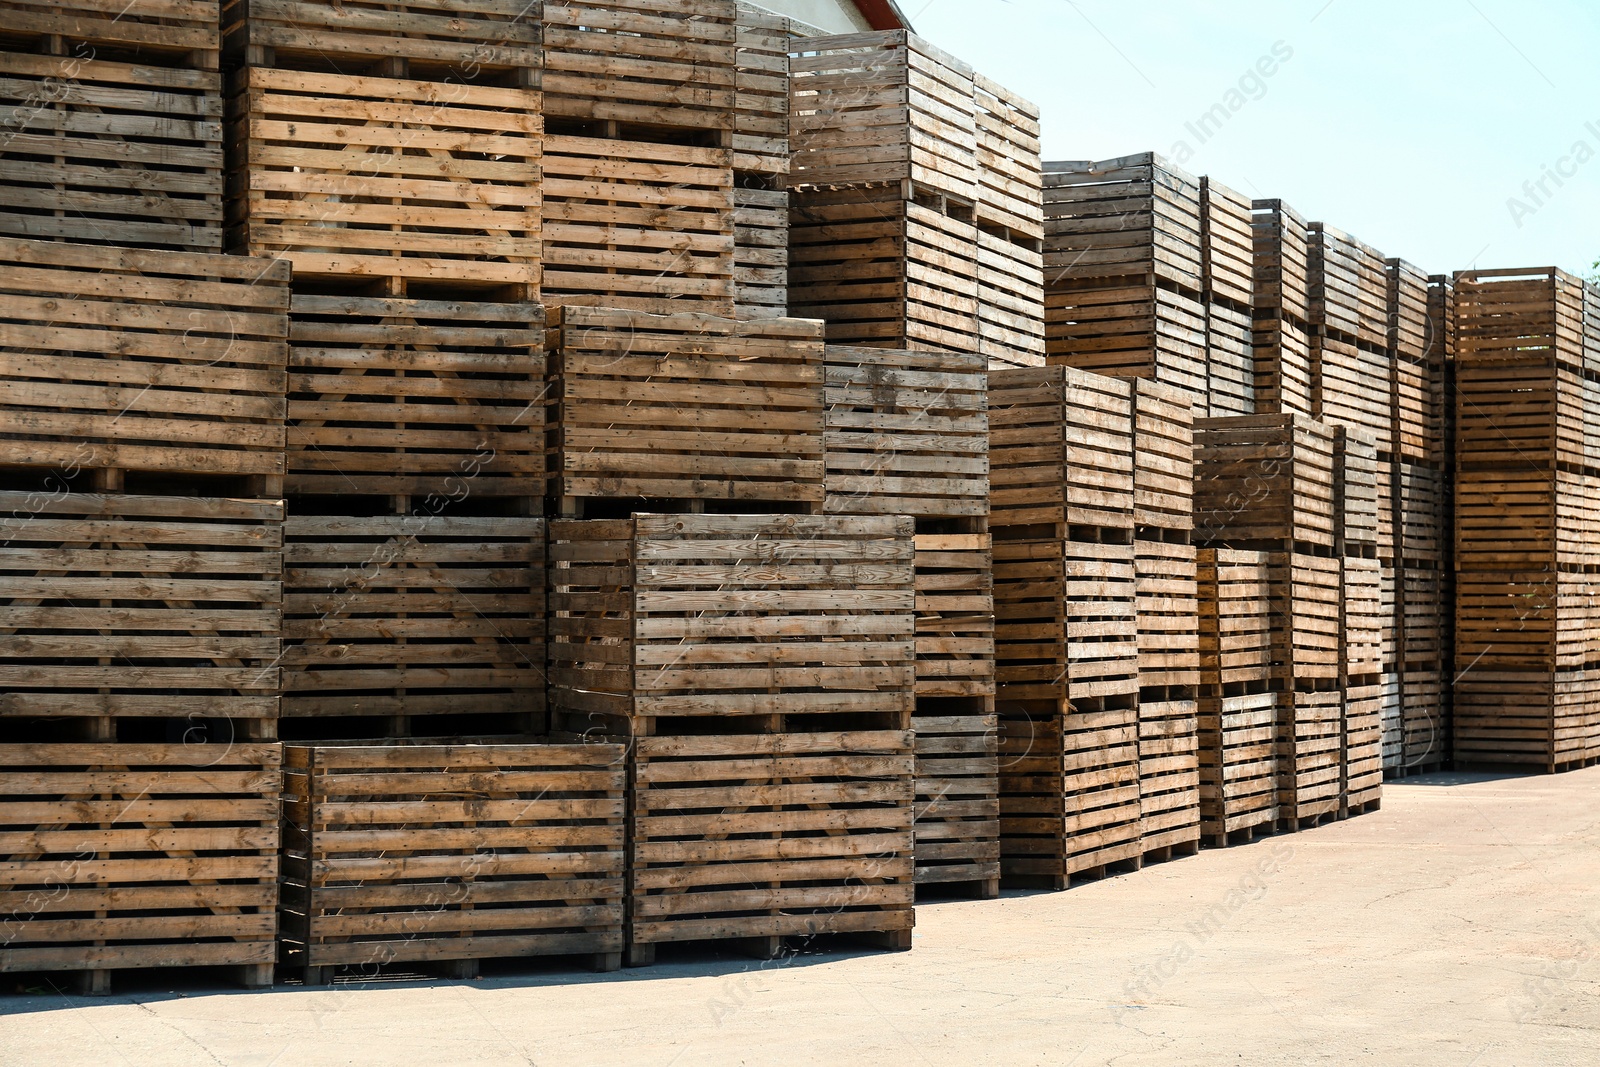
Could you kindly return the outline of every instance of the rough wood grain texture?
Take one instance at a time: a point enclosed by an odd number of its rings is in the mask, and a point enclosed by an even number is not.
[[[1307,228],[1309,313],[1311,323],[1337,335],[1339,339],[1351,344],[1364,343],[1380,349],[1387,345],[1389,328],[1387,267],[1383,254],[1326,223],[1312,222]]]
[[[549,350],[552,376],[553,490],[562,498],[632,498],[756,501],[818,509],[824,498],[824,365],[820,322],[792,319],[737,320],[689,313],[666,316],[570,306],[550,310]]]
[[[975,74],[977,144],[977,186],[976,209],[980,222],[1003,228],[1010,238],[1037,241],[1044,237],[1043,198],[1043,166],[1040,155],[1041,110],[1035,105],[983,74]]]
[[[176,69],[214,71],[218,70],[219,6],[209,0],[7,0],[0,44],[7,53],[42,53],[105,58]]]
[[[1310,268],[1307,223],[1289,206],[1278,199],[1257,199],[1252,202],[1252,221],[1254,260],[1254,292],[1256,305],[1268,319],[1277,319],[1302,328],[1311,322],[1310,299]]]
[[[0,404],[1,456],[6,464],[72,470],[114,468],[206,474],[276,475],[283,472],[288,265],[255,259],[0,238],[0,377],[6,384]]]
[[[739,186],[734,189],[735,248],[734,253],[734,298],[736,313],[739,317],[782,317],[788,314],[789,292],[789,261],[790,194],[786,190]]]
[[[8,916],[7,935],[0,947],[0,972],[70,971],[220,965],[271,965],[275,958],[279,859],[278,806],[281,750],[276,745],[234,743],[209,745],[99,744],[0,744],[0,825],[0,902]]]
[[[1331,551],[1335,542],[1334,502],[1335,494],[1333,429],[1322,423],[1295,415],[1259,415],[1253,417],[1196,421],[1195,445],[1196,465],[1196,544],[1245,547],[1301,542]]]
[[[391,963],[622,952],[624,939],[627,749],[613,744],[328,745],[285,746],[283,934],[285,962],[292,966],[379,966]]]
[[[545,413],[544,309],[540,305],[300,295],[293,297],[290,316],[287,492],[305,494],[410,495],[425,509],[468,496],[543,497],[545,488]]]
[[[536,74],[542,60],[540,7],[525,0],[346,0],[334,4],[312,0],[221,0],[225,48],[231,62],[335,72],[357,70],[397,59],[405,62],[413,75],[440,82],[473,83],[529,72]]]
[[[542,723],[544,700],[544,519],[419,514],[356,518],[295,515],[285,524],[284,716],[294,718],[515,714],[534,729]]]
[[[297,277],[393,278],[424,285],[478,288],[517,286],[516,298],[537,299],[540,267],[542,112],[537,90],[250,67],[236,74],[228,110],[233,172],[229,176],[229,247],[234,250],[288,258]]]
[[[732,144],[736,171],[776,178],[788,174],[790,164],[790,51],[796,38],[805,36],[795,21],[749,3],[737,3],[735,106]]]
[[[1108,160],[1045,163],[1044,172],[1046,277],[1052,287],[1061,282],[1118,278],[1150,279],[1174,286],[1187,295],[1198,297],[1203,288],[1200,182],[1151,152]]]
[[[1201,177],[1200,183],[1202,246],[1202,288],[1210,300],[1227,302],[1237,309],[1250,309],[1254,302],[1255,239],[1253,201],[1209,177]]]
[[[236,736],[273,737],[278,711],[282,501],[94,494],[4,492],[0,498],[6,517],[0,549],[0,597],[6,605],[6,634],[0,637],[0,718],[173,719],[199,729],[207,719],[232,719]]]

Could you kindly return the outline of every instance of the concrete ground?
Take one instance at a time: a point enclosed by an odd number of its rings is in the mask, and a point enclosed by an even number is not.
[[[855,1063],[942,1064],[1384,1064],[1515,1067],[1600,1064],[1600,767],[1557,777],[1499,778],[1442,773],[1388,786],[1381,812],[1307,832],[1178,860],[1061,893],[1009,894],[999,901],[937,903],[919,909],[915,951],[895,954],[851,951],[802,956],[782,965],[702,953],[641,970],[597,976],[553,966],[464,982],[422,981],[248,993],[166,978],[147,989],[91,1001],[50,993],[0,996],[0,1065],[394,1065]]]

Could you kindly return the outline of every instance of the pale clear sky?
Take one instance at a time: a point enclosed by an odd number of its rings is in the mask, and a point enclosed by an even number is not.
[[[1249,196],[1283,198],[1310,220],[1327,222],[1433,273],[1479,268],[1553,265],[1586,275],[1600,252],[1600,0],[934,0],[898,0],[919,34],[1042,106],[1045,159],[1100,159],[1153,149],[1171,157],[1182,141],[1194,152],[1184,169],[1211,176]],[[1235,105],[1203,141],[1185,127],[1218,104]],[[1293,53],[1257,82],[1246,77],[1275,46]],[[1537,203],[1522,186],[1546,180]],[[1515,219],[1507,200],[1515,197],[1527,208]],[[1568,171],[1559,187],[1545,167]]]

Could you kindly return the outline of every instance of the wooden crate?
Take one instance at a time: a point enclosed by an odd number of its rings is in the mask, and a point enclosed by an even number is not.
[[[1364,814],[1376,809],[1382,798],[1383,768],[1383,733],[1381,717],[1381,687],[1375,675],[1365,684],[1347,684],[1343,690],[1345,707],[1343,773],[1341,787],[1346,811],[1352,814]]]
[[[787,313],[789,294],[789,193],[785,190],[740,186],[733,190],[735,234],[734,257],[734,301],[736,314],[741,317],[784,317]]]
[[[1135,528],[1145,527],[1181,533],[1193,530],[1194,522],[1194,409],[1186,393],[1142,378],[1133,384],[1134,435],[1133,440],[1133,507]]]
[[[1387,345],[1389,325],[1387,267],[1382,254],[1347,234],[1324,223],[1312,222],[1307,227],[1309,299],[1310,323],[1338,335],[1339,339],[1349,343],[1363,342],[1381,349]]]
[[[763,954],[776,954],[772,938],[841,933],[880,935],[890,947],[909,948],[914,911],[912,734],[902,729],[640,737],[636,740],[629,887],[630,960],[635,964],[649,962],[658,943],[731,939],[763,939]]]
[[[1249,689],[1263,691],[1274,675],[1275,628],[1274,579],[1270,553],[1208,548],[1196,552],[1198,641],[1201,684],[1210,695],[1239,693]]]
[[[1044,172],[1045,229],[1045,270],[1052,287],[1061,282],[1136,277],[1142,282],[1165,282],[1196,298],[1203,288],[1201,188],[1198,181],[1152,152],[1108,160],[1045,163]]]
[[[790,49],[795,38],[803,34],[793,20],[749,3],[736,3],[735,97],[732,142],[735,171],[778,179],[788,173],[790,162],[789,117],[790,97]]]
[[[1554,556],[1556,567],[1566,570],[1600,571],[1600,475],[1589,473],[1582,474],[1563,470],[1555,474],[1555,537]]]
[[[1419,668],[1408,665],[1405,674],[1402,704],[1404,725],[1405,765],[1409,768],[1437,769],[1448,757],[1449,714],[1447,674],[1436,667],[1432,669]]]
[[[820,508],[824,498],[824,362],[820,323],[793,319],[738,320],[699,314],[660,316],[598,308],[561,307],[549,311],[548,351],[552,378],[552,493],[570,503],[582,498],[764,501],[775,506]]]
[[[1141,697],[1138,717],[1139,781],[1142,853],[1153,858],[1169,858],[1171,850],[1196,851],[1201,833],[1200,782],[1200,750],[1198,704],[1191,691],[1186,695],[1163,693],[1154,698]]]
[[[543,33],[543,87],[545,113],[552,117],[707,131],[733,131],[736,106],[737,17],[735,0],[676,0],[666,5],[657,0],[575,0],[544,4],[538,17]]]
[[[1404,692],[1403,677],[1399,672],[1387,671],[1379,677],[1379,699],[1382,764],[1385,773],[1400,771],[1404,766]]]
[[[1380,612],[1382,619],[1380,634],[1380,658],[1385,671],[1399,671],[1404,663],[1403,646],[1403,568],[1397,567],[1393,560],[1380,560]]]
[[[544,519],[426,515],[345,517],[296,514],[285,523],[284,669],[282,713],[286,719],[380,717],[396,721],[379,733],[407,730],[407,718],[488,714],[516,716],[521,727],[539,729],[544,719]]]
[[[1325,424],[1296,415],[1261,415],[1241,418],[1196,420],[1195,543],[1238,547],[1295,542],[1331,550],[1335,542],[1334,502],[1335,494],[1333,429]]]
[[[1450,505],[1448,477],[1443,471],[1401,462],[1394,466],[1398,502],[1396,521],[1398,525],[1400,558],[1438,568],[1442,568],[1446,550],[1447,511]]]
[[[1403,610],[1403,653],[1408,673],[1413,665],[1437,667],[1447,654],[1446,640],[1450,632],[1445,618],[1451,614],[1451,606],[1445,595],[1446,583],[1444,572],[1436,567],[1406,567],[1404,571]]]
[[[1338,679],[1342,640],[1341,619],[1341,559],[1295,552],[1270,554],[1277,620],[1274,655],[1275,669],[1286,687],[1306,682],[1331,683]]]
[[[293,494],[364,494],[413,496],[426,509],[469,496],[543,497],[545,485],[545,400],[544,311],[539,305],[299,295],[291,302],[286,490]]]
[[[981,355],[830,346],[825,347],[825,512],[832,514],[899,514],[930,518],[985,518],[989,512],[988,475],[987,363]]]
[[[342,0],[338,4],[301,0],[221,0],[224,46],[232,63],[256,66],[342,71],[400,60],[418,77],[457,83],[481,81],[486,75],[503,77],[537,70],[540,64],[541,18],[526,0],[400,0]]]
[[[619,967],[624,943],[626,748],[615,744],[476,744],[362,745],[285,745],[284,870],[281,917],[285,963],[307,969],[308,985],[328,981],[326,968],[590,953],[598,970]]]
[[[1046,255],[1046,327],[1048,364],[1071,366],[1113,376],[1150,379],[1185,391],[1201,411],[1209,411],[1205,305],[1195,298],[1170,289],[1133,280],[1112,287],[1099,279],[1077,282],[1058,281]]]
[[[1197,583],[1197,549],[1185,542],[1135,540],[1136,606],[1140,684],[1143,689],[1177,687],[1191,689],[1200,683],[1200,620]]]
[[[1256,365],[1253,318],[1248,307],[1238,308],[1213,300],[1206,305],[1207,413],[1211,417],[1246,416],[1255,414],[1257,408],[1255,383]]]
[[[1559,463],[1580,467],[1589,466],[1587,445],[1586,380],[1577,371],[1556,365],[1546,356],[1481,360],[1462,355],[1455,366],[1455,460],[1458,471],[1488,470],[1509,471],[1547,470]]]
[[[997,527],[1088,525],[1132,532],[1135,522],[1133,395],[1131,382],[1063,367],[991,371],[989,396],[991,525]]]
[[[1279,755],[1279,819],[1294,824],[1335,814],[1345,806],[1343,794],[1343,746],[1345,730],[1343,692],[1336,690],[1280,692]]]
[[[1379,498],[1377,450],[1371,437],[1359,431],[1343,427],[1335,427],[1336,525],[1336,548],[1343,556],[1376,556],[1379,528],[1379,509],[1390,507],[1391,500]]]
[[[1382,629],[1384,621],[1381,582],[1381,566],[1377,560],[1346,556],[1342,561],[1342,606],[1341,679],[1370,679],[1381,673],[1384,665],[1382,655]],[[1435,604],[1436,612],[1443,606]]]
[[[1455,276],[1454,310],[1458,363],[1472,364],[1535,359],[1547,364],[1578,370],[1585,369],[1585,306],[1587,289],[1580,279],[1554,268],[1530,268],[1506,271],[1494,270],[1458,272]]]
[[[120,719],[170,719],[207,735],[274,738],[278,714],[283,502],[279,501],[120,494],[2,492],[0,502],[6,515],[1,588],[9,609],[0,674],[0,719],[98,719],[96,734],[110,739]],[[229,720],[227,728],[207,720]]]
[[[1314,399],[1314,416],[1330,424],[1347,426],[1372,435],[1380,452],[1393,452],[1394,387],[1389,356],[1373,347],[1363,346],[1324,333],[1312,336],[1310,352],[1313,380],[1316,384]]]
[[[1234,308],[1248,311],[1254,305],[1255,285],[1255,243],[1253,201],[1208,177],[1200,177],[1202,266],[1201,287],[1211,301],[1230,302]]]
[[[1003,228],[1009,238],[1038,241],[1044,236],[1043,207],[1043,167],[1040,156],[1041,113],[1038,106],[981,74],[973,75],[976,98],[976,209],[980,222]]]
[[[0,53],[0,107],[8,113],[8,128],[0,146],[0,235],[219,254],[223,249],[223,105],[221,77],[215,70],[215,12],[209,30],[211,69],[185,69],[151,65],[151,56],[136,64],[103,58],[88,44],[70,56]],[[53,17],[43,3],[38,10],[7,5],[7,26],[45,24],[53,18],[73,26],[116,26],[109,18],[85,18],[90,12],[58,11]],[[129,20],[139,36],[162,31],[162,26]],[[174,26],[170,29],[173,41],[208,33]],[[168,5],[199,18],[201,3]]]
[[[1412,359],[1396,358],[1391,369],[1393,376],[1393,453],[1403,461],[1442,468],[1446,461],[1445,423],[1447,403],[1444,362]]]
[[[1255,320],[1253,333],[1254,379],[1256,409],[1258,413],[1291,414],[1312,417],[1316,393],[1311,353],[1312,338],[1305,328],[1286,317]]]
[[[1596,742],[1596,724],[1591,708],[1600,694],[1600,678],[1593,672],[1502,671],[1476,668],[1462,672],[1452,685],[1453,701],[1451,751],[1457,765],[1522,765],[1553,772],[1592,758]]]
[[[1450,363],[1455,361],[1458,337],[1455,290],[1455,281],[1452,275],[1433,275],[1428,277],[1429,295],[1426,344],[1424,350],[1424,358],[1431,363]],[[1586,301],[1586,325],[1588,318]]]
[[[143,65],[213,71],[218,70],[219,27],[217,5],[203,0],[7,0],[5,26],[0,31],[0,48],[11,54],[45,52],[136,61]]]
[[[1199,793],[1202,834],[1216,845],[1225,845],[1230,834],[1275,826],[1279,816],[1277,739],[1280,694],[1259,689],[1232,695],[1203,695],[1198,702]]]
[[[991,710],[995,691],[994,598],[991,536],[986,533],[920,533],[915,534],[916,642],[917,673],[916,688],[917,698],[936,702],[957,699],[982,713]]]
[[[942,195],[917,188],[909,197],[897,187],[834,190],[800,189],[791,194],[790,241],[790,311],[794,316],[825,319],[829,342],[882,347],[971,352],[979,329],[979,231],[969,212]]]
[[[456,288],[517,287],[513,299],[537,299],[540,276],[541,163],[544,123],[537,90],[249,67],[237,73],[229,108],[231,146],[228,217],[230,250],[289,259],[298,281],[310,278],[404,279],[408,283]]]
[[[1455,506],[1454,517],[1455,559],[1461,572],[1543,572],[1569,551],[1573,551],[1584,530],[1576,523],[1564,529],[1556,501],[1583,489],[1582,476],[1561,472],[1554,473],[1482,471],[1458,471],[1454,484]]]
[[[1257,199],[1252,202],[1255,304],[1269,319],[1286,320],[1290,324],[1302,327],[1310,322],[1310,267],[1307,223],[1288,205],[1279,199]]]
[[[699,147],[602,137],[552,134],[544,139],[542,198],[543,299],[549,306],[580,305],[662,314],[681,312],[732,315],[734,309],[737,214],[731,151],[724,147]],[[528,188],[539,190],[540,184],[523,179]]]
[[[1421,360],[1430,356],[1430,300],[1429,275],[1401,258],[1386,259],[1387,301],[1389,324],[1387,348],[1401,359]]]
[[[913,522],[909,517],[682,515],[638,515],[626,520],[559,521],[551,523],[550,700],[556,727],[576,733],[592,732],[598,725],[611,735],[667,734],[682,724],[696,732],[733,732],[753,718],[761,724],[775,717],[797,724],[846,714],[901,730],[909,728],[915,693],[916,623]]]
[[[112,468],[205,474],[278,475],[283,472],[288,265],[235,257],[30,241],[0,238],[0,296],[7,309],[0,327],[0,375],[8,382],[0,419],[5,434],[0,459],[7,465],[79,470]]]
[[[893,30],[803,39],[794,43],[791,61],[790,139],[792,148],[791,186],[837,188],[909,183],[957,198],[970,207],[979,197],[977,93],[972,68],[907,31]]]
[[[1593,575],[1552,571],[1472,571],[1460,571],[1455,577],[1454,645],[1457,662],[1491,670],[1568,670],[1596,664],[1597,646],[1592,629],[1595,625],[1590,599],[1595,591]],[[1406,645],[1408,658],[1435,665],[1444,654],[1442,575],[1428,570],[1406,571]]]
[[[994,364],[1009,366],[1043,366],[1047,347],[1043,259],[1037,238],[1019,238],[981,223],[977,230],[978,327],[976,348]]]
[[[7,857],[0,892],[9,922],[0,952],[0,972],[91,971],[94,990],[107,993],[111,969],[242,965],[247,985],[270,986],[275,955],[279,828],[280,748],[263,744],[8,744],[0,745],[0,837]]]

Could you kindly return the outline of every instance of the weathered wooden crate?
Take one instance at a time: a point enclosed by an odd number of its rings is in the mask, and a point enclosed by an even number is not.
[[[763,955],[775,955],[777,938],[841,933],[878,935],[888,947],[909,948],[914,916],[913,811],[915,759],[909,730],[825,730],[820,731],[639,737],[633,743],[635,756],[629,883],[630,962],[650,963],[657,945],[669,942],[756,938]]]
[[[991,371],[989,396],[991,525],[995,527],[1086,526],[1132,531],[1136,520],[1132,382],[1064,367]]]
[[[303,0],[221,0],[224,46],[231,63],[251,66],[340,71],[404,62],[412,75],[442,82],[469,83],[536,72],[540,64],[541,17],[536,7],[523,0],[345,0],[335,4]]]
[[[592,136],[550,135],[543,140],[543,183],[523,182],[542,193],[542,213],[543,299],[547,305],[582,305],[663,314],[682,312],[729,315],[734,311],[737,213],[731,150],[724,147],[701,147]]]
[[[1454,276],[1448,275],[1433,275],[1428,277],[1429,295],[1426,343],[1424,349],[1424,358],[1431,363],[1453,363],[1456,356],[1458,332]],[[1589,300],[1600,296],[1600,290],[1591,286],[1586,294],[1586,328],[1589,320]],[[1586,335],[1600,339],[1600,335],[1586,329]],[[1596,321],[1596,329],[1600,331],[1600,321]],[[1586,337],[1586,351],[1591,347]]]
[[[1273,678],[1276,618],[1273,598],[1274,588],[1270,554],[1264,552],[1203,548],[1196,551],[1198,640],[1201,684],[1210,695],[1239,693],[1251,688],[1262,691]]]
[[[1169,858],[1173,851],[1197,851],[1201,833],[1198,706],[1192,690],[1182,695],[1166,692],[1153,697],[1141,697],[1138,717],[1139,781],[1142,854],[1153,859]]]
[[[1302,327],[1311,321],[1310,298],[1311,278],[1307,223],[1289,206],[1278,199],[1257,199],[1252,202],[1254,253],[1254,293],[1256,305],[1267,317]]]
[[[1342,639],[1340,618],[1342,561],[1338,558],[1296,552],[1270,554],[1276,619],[1274,647],[1275,671],[1286,687],[1307,682],[1332,683],[1338,679]]]
[[[741,1],[736,6],[735,104],[732,143],[736,171],[779,179],[788,173],[790,162],[789,117],[790,99],[790,50],[794,39],[802,33],[791,19]]]
[[[1257,544],[1298,542],[1330,550],[1335,542],[1334,430],[1325,424],[1296,415],[1260,415],[1233,419],[1196,419],[1195,543],[1250,547]]]
[[[151,65],[152,55],[137,64],[100,58],[92,45],[70,56],[0,53],[0,106],[9,118],[0,149],[0,235],[220,254],[223,244],[223,105],[221,77],[215,70],[215,14],[210,29],[211,69],[189,69]],[[45,3],[36,8],[7,5],[7,27],[51,20]],[[69,24],[80,20],[70,8],[53,16]],[[141,35],[162,30],[157,24],[133,23]],[[194,33],[173,25],[173,41]],[[198,13],[200,3],[168,5]],[[99,13],[110,26],[110,9]]]
[[[1380,800],[1383,774],[1382,667],[1381,631],[1384,623],[1381,584],[1381,565],[1377,560],[1346,555],[1342,561],[1342,636],[1340,684],[1345,706],[1342,792],[1346,811],[1365,814]]]
[[[681,514],[551,523],[549,694],[556,727],[576,733],[592,732],[597,725],[613,736],[667,734],[676,729],[731,732],[774,720],[796,724],[843,715],[901,730],[909,728],[915,693],[916,623],[913,522],[909,517]]]
[[[1520,270],[1491,270],[1458,272],[1455,276],[1456,360],[1463,365],[1504,361],[1540,360],[1544,363],[1576,370],[1585,369],[1585,284],[1579,279],[1555,268],[1531,268]]]
[[[1255,243],[1253,201],[1209,177],[1200,177],[1202,264],[1201,287],[1211,302],[1226,301],[1236,309],[1248,311],[1254,305],[1255,285]]]
[[[1379,531],[1379,510],[1391,508],[1391,499],[1379,496],[1377,450],[1371,437],[1360,431],[1344,427],[1335,427],[1336,527],[1335,548],[1344,557],[1376,557]]]
[[[285,745],[283,889],[281,919],[285,963],[307,971],[308,985],[326,982],[336,968],[589,953],[597,970],[618,968],[624,946],[627,749],[617,744]]]
[[[1135,540],[1136,605],[1140,685],[1143,690],[1177,687],[1188,689],[1200,684],[1200,620],[1197,583],[1197,550],[1187,542]]]
[[[1043,366],[1047,348],[1043,259],[1037,238],[1017,238],[980,222],[977,231],[978,330],[975,347],[994,364],[1013,366]]]
[[[544,519],[415,514],[360,517],[292,515],[285,525],[283,716],[290,719],[380,717],[396,721],[386,732],[406,732],[408,718],[489,714],[515,716],[518,727],[540,729],[544,718]]]
[[[1455,575],[1454,645],[1457,662],[1491,670],[1570,670],[1596,665],[1597,646],[1591,629],[1595,624],[1590,598],[1595,592],[1593,575],[1550,570],[1528,572],[1464,570]],[[1437,571],[1406,570],[1406,659],[1435,667],[1444,654],[1442,577]]]
[[[1382,616],[1382,628],[1380,632],[1380,655],[1385,671],[1399,671],[1403,665],[1403,568],[1397,567],[1394,560],[1380,560],[1380,609]]]
[[[90,971],[92,991],[109,992],[111,970],[238,965],[248,986],[270,986],[276,950],[275,906],[278,900],[280,748],[262,744],[7,744],[0,745],[0,835],[7,861],[0,882],[0,901],[8,918],[0,955],[0,972]]]
[[[300,295],[291,302],[286,490],[293,494],[411,495],[425,508],[467,496],[543,497],[545,485],[545,405],[544,310],[540,305]]]
[[[7,385],[0,403],[0,461],[8,465],[78,470],[108,468],[225,475],[280,475],[283,471],[288,265],[244,258],[0,238],[0,298],[6,307],[0,327],[0,377]]]
[[[117,719],[172,719],[208,735],[274,738],[278,712],[283,503],[278,501],[119,494],[3,492],[0,496],[5,515],[0,582],[8,618],[0,671],[0,719],[96,719],[98,736],[113,738]],[[207,720],[229,720],[228,727],[207,725]]]
[[[7,0],[4,29],[0,29],[0,46],[8,53],[44,53],[134,61],[142,65],[213,71],[218,70],[219,8],[207,0]]]
[[[1342,610],[1341,679],[1364,679],[1381,674],[1383,667],[1381,640],[1384,621],[1381,582],[1381,566],[1376,560],[1347,556],[1342,559]]]
[[[1238,308],[1215,300],[1206,304],[1207,414],[1211,417],[1246,416],[1256,414],[1256,358],[1254,324],[1249,307]]]
[[[977,96],[972,69],[908,31],[896,30],[803,39],[794,43],[791,61],[790,137],[793,154],[790,175],[791,186],[838,188],[908,183],[954,197],[971,207],[979,196]]]
[[[1556,567],[1565,570],[1583,570],[1590,574],[1600,572],[1600,475],[1559,470],[1555,477],[1555,535],[1554,558]]]
[[[1382,764],[1385,773],[1403,770],[1405,764],[1404,741],[1404,687],[1402,674],[1396,671],[1386,671],[1379,677],[1379,694]]]
[[[1421,360],[1430,357],[1430,299],[1429,276],[1419,268],[1402,259],[1386,259],[1387,299],[1389,326],[1386,347],[1396,356],[1404,359]]]
[[[1457,764],[1522,765],[1553,772],[1593,757],[1596,740],[1592,706],[1600,694],[1600,679],[1594,671],[1560,672],[1533,671],[1517,672],[1474,668],[1461,673],[1452,685],[1453,699],[1451,751]]]
[[[1446,387],[1446,364],[1441,360],[1396,358],[1391,369],[1393,376],[1393,453],[1403,461],[1439,467],[1446,463],[1446,407],[1449,400]]]
[[[1577,513],[1566,522],[1558,502],[1585,490],[1584,477],[1567,472],[1469,471],[1458,471],[1454,485],[1455,508],[1454,513],[1455,560],[1460,571],[1543,573],[1565,558],[1582,559],[1579,546],[1585,531]]]
[[[1414,665],[1420,669],[1436,668],[1447,655],[1445,643],[1451,632],[1446,619],[1451,613],[1451,606],[1446,597],[1446,585],[1444,572],[1436,567],[1408,567],[1403,571],[1403,655],[1409,672]],[[1580,661],[1568,666],[1582,666]]]
[[[986,533],[916,533],[915,538],[916,633],[917,669],[916,691],[919,698],[939,701],[958,699],[982,712],[991,708],[994,695],[994,607],[991,536]]]
[[[1384,771],[1383,762],[1383,733],[1381,719],[1381,687],[1375,675],[1365,684],[1349,684],[1344,687],[1344,742],[1342,791],[1345,810],[1351,814],[1364,814],[1376,810],[1381,803]]]
[[[976,98],[976,209],[980,222],[1003,228],[1009,238],[1037,241],[1043,238],[1043,167],[1040,155],[1041,114],[1038,106],[981,74],[973,75]]]
[[[825,512],[832,514],[901,514],[929,518],[983,518],[989,513],[988,476],[987,361],[978,354],[908,351],[828,345],[825,349]]]
[[[735,233],[734,262],[734,301],[736,314],[742,317],[782,317],[787,315],[789,296],[789,194],[786,190],[739,186],[733,190]]]
[[[537,299],[540,274],[542,111],[537,90],[249,67],[236,74],[230,106],[229,248],[251,254],[286,257],[297,278],[403,279],[414,285],[457,288],[516,286],[516,299]]]
[[[1143,854],[1138,699],[1136,688],[1130,687],[1120,695],[1074,699],[1000,701],[1001,815],[1001,861],[1003,876],[1014,884],[1064,887],[1074,875],[1101,872],[1109,864],[1140,860]]]
[[[1316,390],[1311,354],[1312,337],[1304,326],[1287,317],[1255,320],[1253,333],[1256,411],[1261,414],[1293,414],[1311,418],[1315,404]]]
[[[1194,409],[1186,393],[1142,378],[1133,383],[1134,434],[1133,439],[1133,491],[1135,528],[1152,528],[1180,534],[1194,529]]]
[[[1261,827],[1271,830],[1279,816],[1277,739],[1280,694],[1262,690],[1226,695],[1203,695],[1198,702],[1199,789],[1202,834],[1215,845],[1226,845],[1231,834]]]
[[[1549,470],[1559,463],[1577,467],[1590,467],[1586,412],[1589,383],[1578,371],[1553,364],[1547,354],[1481,360],[1463,353],[1455,365],[1455,461],[1458,472]]]
[[[1126,279],[1111,287],[1102,280],[1060,281],[1046,254],[1046,327],[1048,363],[1067,365],[1112,376],[1150,379],[1185,391],[1199,408],[1209,411],[1205,305],[1189,295],[1138,279]]]
[[[1310,354],[1315,391],[1313,416],[1332,425],[1349,426],[1372,436],[1379,452],[1393,453],[1394,386],[1391,357],[1374,346],[1358,345],[1324,332],[1311,338]]]
[[[543,34],[543,85],[545,113],[552,117],[707,131],[733,131],[736,106],[737,17],[735,0],[602,0],[572,0],[543,3],[539,18]]]
[[[1343,793],[1343,749],[1345,729],[1343,693],[1336,689],[1323,691],[1297,691],[1280,693],[1279,752],[1279,821],[1303,825],[1303,821],[1337,814],[1346,805]]]
[[[1387,345],[1389,327],[1387,267],[1382,254],[1349,235],[1324,223],[1312,222],[1307,228],[1310,323],[1338,335],[1339,339],[1350,343],[1363,342],[1381,349]]]
[[[700,314],[656,315],[596,308],[564,307],[550,309],[548,344],[552,381],[552,491],[565,500],[608,498],[762,501],[787,507],[821,508],[824,497],[824,357],[820,322],[791,319],[736,320]]]
[[[1405,743],[1405,765],[1409,768],[1437,769],[1449,758],[1448,745],[1450,711],[1448,674],[1438,669],[1424,669],[1408,665],[1404,678],[1403,711]]]
[[[979,329],[979,231],[968,210],[951,204],[945,196],[917,191],[908,198],[899,187],[803,189],[791,193],[789,305],[793,315],[827,320],[827,339],[833,343],[971,352]]]
[[[1196,298],[1203,288],[1201,188],[1198,181],[1152,152],[1102,161],[1050,162],[1044,168],[1045,232],[1045,270],[1052,287],[1061,282],[1115,278],[1136,278],[1141,282],[1165,282]]]

